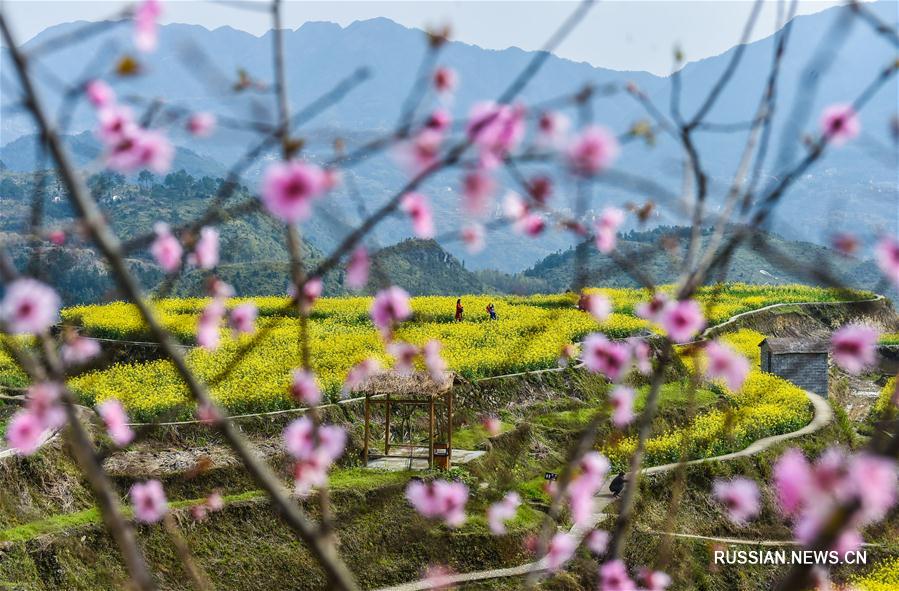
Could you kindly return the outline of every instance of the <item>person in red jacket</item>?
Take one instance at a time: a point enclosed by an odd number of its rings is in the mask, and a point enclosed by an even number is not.
[[[461,298],[458,298],[456,304],[455,317],[455,321],[459,322],[462,321],[463,317],[464,308],[461,304]]]

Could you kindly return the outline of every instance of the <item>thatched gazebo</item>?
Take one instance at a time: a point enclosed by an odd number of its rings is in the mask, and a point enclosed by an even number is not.
[[[357,393],[365,395],[363,460],[367,466],[369,461],[373,406],[384,406],[384,453],[381,457],[411,459],[427,459],[429,467],[434,468],[436,455],[438,465],[447,470],[452,464],[452,424],[453,402],[452,388],[455,374],[444,372],[442,381],[435,381],[427,372],[415,372],[408,374],[399,374],[395,372],[383,372],[373,376],[353,389]],[[416,451],[424,452],[423,445],[416,445],[415,441],[391,441],[391,412],[393,408],[411,407],[410,412],[416,407],[426,407],[428,415],[427,456],[414,455]],[[437,441],[437,428],[438,412],[443,426],[441,441]],[[391,455],[391,448],[409,449],[408,455]]]

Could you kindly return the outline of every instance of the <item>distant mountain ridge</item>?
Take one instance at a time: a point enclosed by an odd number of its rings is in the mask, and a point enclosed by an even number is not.
[[[362,66],[369,68],[371,78],[318,116],[302,133],[305,157],[318,162],[331,156],[334,137],[344,137],[350,149],[395,125],[403,99],[412,84],[427,41],[422,33],[379,17],[342,27],[333,23],[310,22],[284,35],[289,60],[288,87],[294,109],[306,104]],[[118,93],[159,96],[190,109],[208,110],[260,120],[273,119],[274,99],[266,93],[232,93],[231,81],[242,68],[257,80],[271,79],[271,32],[259,37],[226,26],[211,31],[196,25],[171,24],[160,27],[160,48],[145,63],[145,75],[115,82]],[[872,145],[863,138],[839,150],[833,150],[785,196],[772,231],[789,238],[825,244],[835,229],[866,234],[897,229],[899,218],[896,157],[872,158]],[[894,49],[857,22],[819,80],[819,94],[808,106],[804,131],[815,131],[817,114],[827,103],[848,101],[894,57]],[[438,60],[459,70],[461,83],[452,107],[454,116],[463,118],[476,101],[497,96],[535,53],[518,49],[490,50],[451,41]],[[535,103],[572,92],[588,82],[598,86],[634,82],[664,109],[670,102],[669,80],[643,72],[617,72],[551,56],[520,96],[524,102]],[[487,250],[472,256],[458,240],[441,245],[473,270],[497,268],[505,272],[518,272],[574,242],[567,232],[551,232],[536,240],[527,239],[506,228],[490,233]],[[781,130],[791,114],[792,101],[802,90],[801,73],[839,12],[831,9],[795,19],[782,71],[774,127]],[[772,53],[773,37],[746,45],[742,65],[709,114],[709,122],[730,123],[749,120],[759,100]],[[651,176],[656,182],[679,191],[681,149],[662,134],[654,148],[635,141],[626,146],[617,167],[624,172]],[[357,203],[344,186],[321,201],[320,214],[304,227],[304,234],[319,250],[328,251],[359,221]],[[719,208],[746,134],[699,133],[697,140],[710,180],[709,211]],[[259,138],[250,133],[222,128],[212,139],[196,140],[179,129],[173,130],[173,141],[195,153],[201,160],[180,167],[200,176],[202,167],[213,162],[228,166]],[[382,205],[407,178],[387,153],[352,169],[351,174],[368,209]],[[687,65],[681,71],[683,112],[692,115],[733,54],[734,50]],[[109,41],[123,50],[131,48],[131,27],[115,26],[108,33],[52,55],[46,66],[58,72],[78,72]],[[450,171],[432,179],[421,189],[431,197],[436,220],[443,231],[460,227],[465,221],[459,206],[459,171]],[[634,121],[648,117],[636,102],[620,93],[596,100],[596,120],[618,132],[625,132]],[[876,94],[862,114],[863,129],[877,141],[888,144],[889,120],[896,110],[895,91]],[[26,115],[5,112],[0,120],[0,141],[7,146],[34,131]],[[411,236],[411,227],[403,217],[385,219],[371,236],[376,244],[392,244]],[[592,208],[646,198],[607,184],[597,188]],[[77,134],[94,126],[94,111],[82,103],[73,114],[73,132]],[[31,149],[0,151],[0,156],[13,170],[26,170]],[[649,225],[686,223],[679,212],[661,204]],[[257,189],[262,168],[275,154],[273,150],[245,174],[244,181],[251,191]],[[890,24],[896,21],[893,3],[881,2],[866,5]],[[573,191],[561,185],[552,204],[561,210],[572,206]],[[72,28],[71,24],[50,28],[27,43],[27,48]],[[207,76],[199,56],[213,57],[225,79]],[[59,106],[43,80],[37,80],[52,110]],[[772,157],[766,169],[768,180],[779,172]],[[4,104],[16,92],[4,82]],[[780,136],[774,132],[771,154],[776,154]],[[4,70],[9,65],[7,49],[0,52]],[[505,187],[515,187],[509,178],[502,177]],[[526,174],[540,170],[538,166],[525,167]]]

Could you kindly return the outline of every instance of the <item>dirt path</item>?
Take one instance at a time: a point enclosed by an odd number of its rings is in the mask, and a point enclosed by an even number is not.
[[[816,394],[805,392],[814,408],[814,417],[808,425],[790,433],[762,438],[754,442],[745,449],[724,455],[690,461],[685,465],[694,465],[712,462],[728,461],[757,454],[783,441],[797,438],[816,432],[828,424],[832,419],[832,409],[826,400]],[[456,575],[442,579],[441,584],[452,585],[470,582],[524,575],[534,572],[543,572],[547,567],[542,559],[514,567],[484,570]],[[585,528],[573,528],[568,532],[579,540],[599,522],[604,519],[604,510],[614,500],[609,492],[594,497],[593,511],[589,526]],[[377,591],[420,591],[431,589],[432,585],[428,581],[418,580],[412,582],[380,589]],[[646,468],[640,471],[643,476],[674,470],[680,464],[672,463]],[[748,543],[760,545],[784,544],[786,542],[774,540],[743,540],[720,538],[723,543]],[[681,537],[694,537],[698,539],[712,539],[688,534],[675,534]]]

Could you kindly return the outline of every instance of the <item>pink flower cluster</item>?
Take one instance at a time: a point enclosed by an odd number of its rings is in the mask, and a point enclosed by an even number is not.
[[[27,392],[25,408],[12,416],[7,426],[6,437],[10,447],[16,449],[21,455],[31,455],[38,449],[43,433],[47,430],[58,429],[64,424],[66,419],[64,411],[60,404],[61,388],[58,384],[50,382],[41,382],[30,386]]]
[[[865,452],[849,455],[842,449],[834,447],[825,451],[814,463],[810,463],[799,449],[790,449],[779,458],[773,467],[773,478],[779,504],[784,515],[792,519],[794,535],[803,544],[809,544],[824,527],[836,507],[854,502],[859,505],[847,529],[840,533],[833,548],[841,554],[858,549],[862,542],[860,530],[867,525],[883,519],[897,502],[897,467],[893,459]]]
[[[546,222],[542,215],[533,211],[520,195],[511,190],[505,197],[503,203],[503,208],[505,216],[510,220],[514,222],[514,228],[517,232],[531,237],[535,237],[540,235],[546,227]]]
[[[705,374],[710,379],[723,379],[731,391],[736,392],[740,390],[748,374],[750,367],[749,360],[728,346],[717,341],[711,341],[704,346],[707,359]]]
[[[626,344],[610,340],[603,333],[592,333],[585,338],[583,344],[583,362],[589,371],[601,373],[614,382],[622,378],[629,366],[631,355],[630,349]]]
[[[591,126],[583,130],[580,135],[573,140],[568,149],[569,167],[577,174],[584,176],[592,176],[609,168],[616,159],[619,153],[619,145],[615,136],[606,129],[599,126]]]
[[[649,302],[642,302],[635,307],[635,314],[640,317],[660,325],[672,341],[680,344],[688,342],[696,336],[705,326],[706,322],[700,306],[696,301],[691,299],[672,301],[663,293],[657,292]]]
[[[847,104],[835,104],[825,108],[821,116],[821,130],[822,136],[828,140],[833,146],[840,146],[857,137],[860,131],[860,122],[857,114],[852,106]]]
[[[570,483],[566,491],[568,496],[573,521],[576,526],[583,527],[589,525],[589,521],[592,514],[593,499],[596,493],[599,492],[610,466],[608,459],[597,451],[591,451],[584,455],[579,464],[580,472]]]
[[[348,287],[355,291],[363,289],[368,281],[371,263],[367,249],[360,245],[351,254],[347,265],[345,282]]]
[[[314,374],[310,371],[303,369],[298,369],[293,372],[292,378],[291,391],[293,397],[297,402],[311,406],[319,404],[322,398],[322,393]]]
[[[878,266],[885,277],[891,281],[895,286],[899,287],[899,240],[886,236],[879,241],[875,252],[875,256]]]
[[[106,426],[107,433],[117,446],[123,447],[129,444],[134,438],[135,434],[128,424],[128,417],[123,407],[119,401],[115,399],[108,399],[102,403],[97,407],[97,411]]]
[[[380,371],[381,367],[380,362],[375,358],[369,357],[355,364],[349,371],[343,385],[342,395],[345,396],[365,382],[370,377]]]
[[[74,334],[67,337],[61,348],[60,353],[61,358],[65,364],[71,366],[83,364],[96,357],[100,352],[100,344],[95,340]]]
[[[419,514],[429,519],[434,519],[442,521],[449,527],[457,527],[462,525],[466,520],[465,508],[469,493],[467,486],[460,482],[452,482],[444,480],[438,480],[426,483],[420,480],[414,480],[406,487],[406,498]]]
[[[583,311],[589,312],[597,322],[602,322],[606,321],[611,313],[613,308],[611,300],[607,297],[603,295],[595,293],[585,293],[580,296],[578,303],[578,308]]]
[[[831,338],[831,351],[835,362],[843,369],[851,374],[856,375],[873,366],[876,362],[877,353],[876,348],[879,336],[878,331],[871,327],[858,324],[849,324],[834,332]]]
[[[174,148],[166,136],[159,131],[144,128],[136,121],[130,108],[115,103],[115,97],[111,90],[100,82],[94,82],[87,86],[88,99],[97,107],[98,124],[97,135],[103,144],[105,152],[105,161],[108,168],[125,174],[129,174],[141,169],[148,169],[158,174],[163,174],[170,169],[174,153]]]
[[[434,225],[433,218],[428,200],[426,196],[420,193],[414,192],[410,192],[403,196],[400,208],[408,215],[412,222],[414,232],[417,237],[423,239],[429,239],[434,237]]]
[[[135,30],[135,44],[138,49],[143,52],[150,52],[155,50],[158,42],[157,21],[162,12],[161,0],[143,0],[137,7],[134,14]]]
[[[610,253],[616,248],[618,230],[624,221],[625,215],[624,211],[613,207],[606,207],[595,221],[595,237],[597,249],[604,254]]]
[[[58,319],[61,301],[58,295],[52,288],[41,282],[30,278],[21,278],[13,281],[6,286],[6,292],[0,304],[0,321],[3,325],[5,331],[11,334],[28,334],[35,335],[46,332]]]
[[[208,513],[220,511],[224,508],[224,500],[220,492],[214,491],[200,504],[191,506],[191,515],[198,521],[206,520]]]
[[[167,499],[162,484],[157,480],[152,480],[141,483],[135,483],[130,490],[130,496],[134,512],[135,518],[139,521],[147,523],[154,523],[159,521],[164,517],[168,510],[168,506]]]
[[[525,130],[524,120],[525,108],[520,105],[497,104],[491,101],[475,104],[470,113],[466,131],[469,139],[478,149],[481,165],[487,168],[494,168],[513,150],[519,145],[524,136]]]
[[[319,167],[313,164],[294,160],[287,162],[276,162],[269,165],[265,172],[261,195],[263,203],[270,214],[286,223],[296,223],[310,218],[314,200],[322,196],[329,187],[328,175]]]
[[[393,286],[377,293],[371,307],[370,313],[373,323],[385,337],[389,337],[395,325],[411,316],[412,311],[408,293],[400,287]]]
[[[213,350],[217,349],[220,343],[221,333],[220,329],[222,320],[226,312],[226,307],[223,298],[215,297],[206,306],[201,313],[198,321],[196,333],[196,339],[198,344],[205,349],[209,350]]]
[[[577,547],[577,541],[572,535],[562,532],[557,532],[550,540],[544,560],[548,571],[553,572],[557,571],[561,568],[572,558]]]
[[[317,425],[308,417],[304,416],[291,422],[285,429],[284,434],[285,447],[290,455],[296,460],[294,472],[295,493],[300,496],[306,496],[314,487],[323,486],[327,481],[327,473],[331,466],[343,453],[346,443],[346,432],[340,427],[332,425]]]
[[[732,522],[738,525],[744,525],[760,513],[760,494],[757,484],[750,479],[739,477],[728,481],[722,480],[716,480],[713,485],[713,497],[725,506]]]
[[[501,501],[492,504],[487,510],[487,519],[490,530],[495,535],[504,535],[506,532],[506,522],[514,519],[521,504],[521,499],[517,492],[510,492],[505,495]]]

